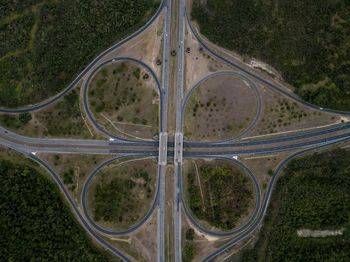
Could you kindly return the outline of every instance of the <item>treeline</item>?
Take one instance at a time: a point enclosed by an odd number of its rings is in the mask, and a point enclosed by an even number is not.
[[[79,89],[74,89],[66,94],[61,100],[46,108],[37,112],[17,114],[0,114],[0,125],[16,132],[20,132],[22,134],[31,136],[34,134],[38,136],[73,137],[86,137],[91,138],[91,135],[88,130],[81,115],[79,100]],[[33,121],[30,119],[36,119]]]
[[[25,165],[17,164],[4,160],[0,160],[0,201],[1,205],[0,212],[0,230],[1,234],[0,243],[0,252],[2,261],[92,261],[114,261],[113,257],[109,254],[95,247],[82,228],[77,222],[71,213],[70,209],[62,200],[58,187],[35,169]]]
[[[296,93],[304,99],[310,102],[325,107],[344,110],[350,110],[350,57],[348,44],[350,40],[350,3],[344,0],[334,1],[313,0],[309,1],[297,0],[293,1],[283,0],[262,1],[258,0],[211,0],[205,1],[206,5],[202,4],[200,0],[195,0],[192,12],[192,17],[199,22],[201,32],[214,42],[226,48],[237,51],[238,53],[259,59],[271,65],[281,72],[286,81],[296,87]]]
[[[63,0],[58,2],[47,1],[36,8],[35,16],[38,21],[37,30],[27,52],[0,59],[0,106],[13,107],[38,102],[55,94],[67,86],[82,69],[99,53],[133,31],[147,19],[160,3],[155,0],[139,0],[73,1]],[[30,13],[29,7],[25,5],[15,4],[19,1],[8,1],[5,8],[9,13],[3,14],[10,16],[14,12],[24,11],[24,5]],[[14,32],[21,32],[29,30],[26,26],[29,22],[23,25],[14,20],[7,26],[14,27]],[[21,42],[23,37],[19,34],[14,34],[10,36],[14,42]],[[1,37],[0,42],[5,41],[5,37]],[[18,7],[20,10],[12,10]]]
[[[241,261],[350,261],[350,166],[349,162],[350,152],[338,149],[332,151],[310,155],[291,161],[287,166],[282,177],[278,180],[267,215],[265,223],[260,233],[258,241],[254,249],[245,251]],[[300,229],[323,230],[337,230],[345,228],[343,235],[320,238],[299,238],[296,231]]]

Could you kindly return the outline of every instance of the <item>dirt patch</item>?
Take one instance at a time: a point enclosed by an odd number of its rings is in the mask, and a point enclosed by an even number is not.
[[[194,261],[196,262],[203,261],[204,258],[211,253],[214,252],[217,247],[222,245],[227,239],[223,239],[217,238],[219,239],[208,238],[208,236],[201,233],[193,227],[183,213],[182,224],[183,224],[182,229],[182,255],[183,261]]]
[[[99,124],[103,126],[112,133],[123,137],[144,138],[152,138],[158,133],[159,119],[159,92],[155,80],[149,72],[145,69],[133,62],[125,61],[120,61],[110,64],[101,69],[94,77],[90,85],[88,96],[90,108]]]
[[[190,72],[189,74],[185,74],[185,95],[192,88],[195,83],[206,76],[210,73],[220,70],[229,70],[230,68],[225,64],[219,61],[206,51],[199,43],[194,36],[190,30],[186,30],[185,49],[185,62],[186,72]]]
[[[297,235],[300,237],[320,237],[337,236],[342,235],[345,229],[343,228],[344,229],[336,230],[315,230],[303,229],[297,230]]]
[[[255,128],[250,131],[247,135],[248,136],[275,134],[288,131],[301,131],[306,128],[313,128],[324,125],[339,123],[342,121],[346,121],[346,119],[341,119],[339,115],[312,109],[311,108],[275,93],[265,87],[260,86],[262,99],[262,114]]]
[[[189,99],[185,111],[185,135],[188,139],[195,140],[220,140],[229,139],[236,136],[249,125],[256,115],[257,110],[256,95],[246,82],[233,75],[216,75],[206,80],[195,89]]]
[[[46,154],[41,153],[37,155],[42,159],[49,163],[54,170],[61,178],[68,190],[72,197],[76,202],[77,205],[80,206],[80,197],[82,188],[86,178],[97,166],[111,157],[107,155],[86,155],[64,154]]]

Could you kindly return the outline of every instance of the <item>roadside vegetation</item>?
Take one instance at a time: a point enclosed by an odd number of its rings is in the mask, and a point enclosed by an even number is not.
[[[350,169],[349,160],[350,152],[339,149],[302,157],[291,161],[286,167],[283,175],[277,182],[268,211],[264,225],[259,235],[259,239],[254,248],[243,253],[242,261],[343,261],[349,261],[350,255]],[[301,229],[320,230],[339,230],[344,229],[343,235],[323,237],[299,237],[296,231]]]
[[[155,80],[147,71],[133,62],[125,61],[121,62],[118,62],[107,65],[96,74],[90,84],[88,97],[91,110],[99,123],[111,132],[126,137],[141,136],[144,138],[151,138],[158,133],[159,119],[159,95]]]
[[[0,197],[1,206],[0,211],[0,229],[1,233],[0,246],[1,257],[3,261],[56,261],[59,257],[59,261],[117,261],[111,255],[95,246],[84,230],[75,219],[66,203],[63,200],[56,184],[49,179],[42,172],[36,164],[16,154],[6,153],[11,151],[0,150],[0,188],[1,192]]]
[[[192,18],[198,21],[202,33],[212,41],[224,47],[235,51],[245,56],[254,57],[267,63],[279,70],[286,81],[295,87],[295,92],[301,97],[307,101],[324,107],[343,110],[350,110],[350,57],[349,53],[350,29],[350,7],[349,2],[344,0],[336,1],[326,1],[314,0],[308,1],[298,0],[294,1],[282,0],[263,1],[255,0],[242,1],[234,0],[211,0],[205,1],[195,0],[192,12]]]
[[[216,162],[203,163],[198,166],[198,170],[194,166],[187,175],[187,197],[190,209],[198,219],[209,223],[210,225],[223,230],[230,230],[236,227],[241,218],[245,217],[249,211],[253,201],[253,194],[249,179],[236,167],[223,161],[214,161]]]
[[[314,110],[304,107],[297,103],[284,98],[273,95],[273,97],[267,97],[265,102],[264,114],[256,128],[260,135],[263,134],[269,134],[276,133],[284,131],[291,130],[306,128],[331,124],[341,121],[338,116],[333,115]]]
[[[26,135],[40,137],[40,136],[57,137],[69,137],[92,138],[92,136],[87,126],[84,121],[80,108],[79,93],[79,89],[73,89],[59,101],[41,110],[30,113],[16,114],[0,114],[0,125],[13,131]]]
[[[220,75],[209,78],[198,86],[191,95],[185,109],[185,136],[192,140],[217,140],[230,139],[238,135],[241,131],[245,129],[253,119],[257,111],[256,98],[252,90],[245,85],[242,80],[234,76]]]
[[[86,176],[92,172],[97,166],[103,162],[108,160],[111,156],[101,155],[93,155],[71,154],[62,154],[40,153],[39,156],[53,167],[57,174],[59,174],[65,185],[72,195],[74,199],[79,199],[82,187],[85,181]]]
[[[185,243],[184,245],[182,258],[183,262],[192,262],[196,254],[196,249],[194,241],[195,232],[194,231],[192,228],[190,228],[186,230],[185,237]]]
[[[52,1],[47,0],[41,1],[34,0],[28,1],[5,0],[1,2],[0,21],[0,107],[16,107],[36,103],[56,94],[69,84],[87,64],[102,51],[141,26],[152,14],[159,5],[159,0],[141,0],[73,1],[66,0]]]
[[[155,162],[140,160],[134,162],[133,166],[127,164],[115,167],[108,167],[99,174],[91,190],[91,208],[93,211],[93,217],[96,222],[115,228],[127,228],[139,220],[146,212],[149,209],[153,199],[155,190],[156,171]]]

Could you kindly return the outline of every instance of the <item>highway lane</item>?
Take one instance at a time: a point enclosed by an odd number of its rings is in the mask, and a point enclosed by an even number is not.
[[[164,0],[164,10],[165,14],[164,18],[163,35],[163,51],[162,74],[162,88],[161,92],[163,93],[163,106],[161,110],[162,118],[163,122],[160,126],[160,132],[166,132],[167,124],[168,103],[169,89],[169,72],[170,64],[169,66],[170,54],[170,43],[171,21],[171,10],[172,0]]]
[[[157,225],[157,240],[158,248],[157,261],[161,262],[165,261],[165,211],[165,183],[166,165],[158,165],[159,181],[159,185],[157,194],[158,204]]]
[[[69,139],[59,139],[37,138],[33,138],[19,135],[0,127],[0,144],[6,147],[16,149],[21,149],[28,153],[55,153],[88,154],[128,154],[126,155],[138,154],[145,155],[149,154],[153,155],[156,152],[158,145],[149,145],[148,143],[141,141],[137,143],[133,142],[132,143],[120,142],[113,142],[101,140],[91,140]]]
[[[66,88],[56,95],[48,99],[36,104],[20,108],[0,108],[0,112],[7,113],[21,113],[30,112],[34,111],[39,110],[57,101],[61,98],[79,83],[92,68],[104,57],[117,49],[146,30],[158,17],[162,11],[164,7],[166,0],[162,0],[157,10],[153,16],[141,27],[136,31],[119,42],[113,45],[99,54],[94,60],[90,62],[90,63]]]
[[[59,153],[72,153],[95,154],[125,154],[130,155],[134,154],[141,155],[149,155],[151,156],[159,154],[158,146],[145,144],[141,141],[137,143],[121,143],[98,140],[74,140],[54,139],[30,138],[18,135],[12,136],[13,133],[2,134],[0,131],[0,143],[10,148],[23,148],[26,152]],[[245,142],[239,141],[235,144],[223,145],[219,144],[215,145],[209,144],[190,147],[186,147],[184,153],[184,157],[196,155],[233,155],[256,154],[264,154],[274,152],[280,152],[313,145],[350,136],[350,132],[339,134],[335,133],[340,130],[347,130],[350,124],[344,124],[329,129],[316,131],[315,133],[297,135],[289,139],[281,138],[269,140],[253,141],[249,141]],[[260,145],[261,147],[237,149],[232,148],[236,146],[246,147]],[[170,149],[167,153],[168,157],[173,157],[175,149]],[[288,141],[292,143],[286,145],[276,145],[276,143]],[[317,138],[317,135],[330,135],[326,137]],[[309,141],[302,141],[306,138],[316,138]],[[204,150],[195,151],[202,148]],[[9,138],[5,135],[10,134]],[[298,139],[302,139],[299,141],[294,141]],[[270,147],[266,147],[267,143]],[[216,148],[221,150],[214,150]]]
[[[194,148],[207,148],[205,147],[216,148],[231,147],[246,146],[263,145],[284,142],[289,142],[302,139],[305,139],[318,136],[325,135],[345,130],[350,129],[350,122],[346,123],[342,123],[333,125],[333,126],[311,130],[303,132],[299,132],[291,135],[287,135],[268,138],[259,138],[243,140],[238,140],[230,142],[231,141],[221,142],[222,141],[214,142],[195,142],[191,141],[187,142],[183,142],[185,147]]]
[[[53,170],[46,164],[38,161],[42,161],[30,152],[73,153],[86,153],[119,154],[143,156],[152,156],[156,157],[160,154],[156,149],[158,146],[158,141],[137,141],[122,139],[115,137],[115,141],[88,140],[60,139],[50,139],[42,138],[40,139],[24,137],[18,138],[16,133],[11,138],[0,135],[0,143],[23,153],[43,165],[46,170]],[[223,151],[218,151],[206,148],[261,145],[287,141],[292,141],[312,137],[318,135],[330,134],[340,130],[344,130],[349,127],[339,126],[303,134],[298,134],[286,137],[250,141],[216,142],[212,143],[190,142],[185,142],[184,145],[188,148],[192,147],[197,148],[201,147],[206,150],[195,152],[184,152],[184,157],[211,157],[244,154],[264,154],[272,152],[278,152],[308,147],[303,150],[311,150],[308,148],[326,146],[337,142],[350,140],[350,134],[346,134],[336,137],[332,137],[310,142],[301,142],[281,148],[279,146],[256,150],[256,149],[236,151],[230,149]],[[176,261],[181,261],[182,254],[181,249],[181,206],[182,202],[181,189],[181,167],[178,163],[175,167],[175,196],[176,200],[175,217],[175,241]],[[185,17],[185,2],[181,0],[180,6],[179,33],[179,68],[178,81],[182,86],[177,92],[177,114],[178,115],[183,104],[183,79],[184,69],[184,40]],[[99,237],[81,215],[79,209],[71,205],[70,201],[68,200],[73,209],[77,217],[82,219],[82,224],[86,224],[84,227],[93,238],[124,260],[129,261],[129,259],[105,240]],[[56,101],[60,98],[78,83],[83,76],[76,83],[59,94],[48,101],[26,108],[19,109],[14,111],[5,111],[8,109],[0,109],[0,112],[28,112],[40,109]],[[160,115],[164,115],[168,102],[166,97],[168,88],[165,72],[169,72],[169,69],[163,69],[162,88],[160,95],[164,98],[161,104],[161,110]],[[164,224],[161,222],[158,228],[158,257],[159,261],[163,261],[164,249]],[[255,230],[254,226],[260,218],[261,213],[255,223],[245,231],[239,234],[236,239],[237,242],[232,241],[228,244],[233,245],[243,239]],[[159,203],[164,196],[160,189],[158,189],[155,203]],[[208,261],[227,249],[229,245],[219,249],[217,253],[210,257]],[[169,58],[169,49],[164,52],[163,61],[163,66],[167,65],[164,59]],[[171,3],[171,0],[164,0],[158,12],[166,6],[165,3]],[[173,157],[177,149],[166,152],[169,157]],[[88,73],[92,67],[99,63],[97,57],[95,62],[84,74]],[[160,178],[164,168],[161,164],[158,175]],[[118,146],[124,146],[129,148],[123,149],[114,149]],[[180,129],[177,123],[176,128],[182,134],[182,124]],[[182,117],[177,117],[176,121],[182,123]],[[165,124],[160,124],[160,130],[164,130]],[[168,147],[175,147],[174,143],[169,142]],[[161,204],[159,204],[159,210],[164,210]],[[65,196],[69,198],[68,192],[64,192]],[[161,117],[165,122],[167,117]],[[149,148],[145,149],[147,146],[155,148],[153,149]],[[90,148],[82,150],[85,146]],[[158,217],[158,221],[164,221]],[[158,179],[159,183],[161,183],[161,179]],[[163,212],[159,212],[159,217],[162,213]],[[181,30],[181,24],[184,25]]]
[[[158,147],[158,141],[129,141],[121,140],[123,141],[117,140],[110,141],[105,140],[81,139],[59,138],[42,138],[30,137],[18,134],[11,131],[0,126],[0,138],[10,141],[16,141],[23,145],[29,145],[33,144],[36,145],[59,146],[69,146],[75,147],[73,146],[95,147],[122,146],[127,147],[131,146],[132,147],[142,147],[150,146]]]
[[[278,179],[287,163],[291,160],[306,153],[319,149],[333,145],[337,143],[350,140],[350,136],[342,139],[333,141],[328,143],[305,149],[295,153],[288,157],[283,161],[282,161],[276,169],[272,178],[270,182],[261,207],[257,218],[247,229],[247,230],[236,236],[214,252],[212,253],[203,260],[204,262],[208,262],[213,260],[221,254],[222,254],[234,246],[248,237],[260,226],[263,221],[267,211],[268,206],[271,200],[273,189]]]
[[[44,161],[37,157],[31,154],[27,154],[20,150],[16,150],[20,153],[24,154],[36,162],[46,170],[47,172],[54,180],[58,185],[68,203],[72,210],[74,215],[83,228],[84,228],[93,240],[100,244],[115,255],[124,261],[131,261],[128,256],[125,255],[115,247],[96,233],[85,220],[83,216],[81,215],[80,211],[71,197],[69,193],[59,175],[55,173],[53,169]]]
[[[101,140],[58,139],[38,138],[32,138],[19,135],[13,135],[13,132],[2,135],[0,131],[0,139],[4,144],[8,143],[9,144],[17,145],[17,147],[26,146],[29,152],[43,152],[55,149],[61,152],[72,153],[76,152],[87,153],[105,153],[105,154],[117,152],[118,148],[121,150],[124,149],[126,153],[128,149],[135,149],[131,151],[145,152],[152,151],[152,153],[159,145],[150,145],[144,142],[132,143],[126,143],[112,142]],[[209,152],[216,148],[228,148],[228,149],[236,147],[248,147],[262,145],[271,145],[283,142],[291,142],[308,138],[315,138],[321,135],[333,135],[340,131],[346,131],[350,126],[349,124],[344,124],[327,129],[303,134],[297,134],[291,137],[282,137],[264,140],[242,141],[238,141],[234,143],[228,144],[202,143],[191,145],[186,145],[187,151],[201,148],[206,149],[204,152]],[[168,145],[170,148],[174,146],[170,141]],[[154,150],[149,150],[153,148]],[[344,133],[348,134],[349,132]]]
[[[157,222],[157,261],[161,262],[165,261],[165,188],[165,180],[167,160],[168,152],[167,153],[168,137],[167,131],[168,121],[168,108],[169,86],[169,77],[170,43],[171,21],[172,0],[166,0],[164,3],[164,13],[163,36],[163,51],[162,74],[161,96],[162,100],[160,111],[161,117],[159,141],[158,170],[158,178],[159,184],[157,192],[158,205]]]
[[[219,60],[246,74],[248,76],[261,82],[274,91],[302,104],[308,107],[315,109],[315,110],[328,112],[343,115],[350,115],[350,111],[343,111],[324,108],[318,106],[305,101],[291,92],[288,92],[275,84],[265,79],[246,66],[239,65],[239,64],[232,61],[228,59],[221,55],[207,44],[207,41],[202,38],[196,29],[192,25],[188,14],[186,14],[186,18],[189,26],[189,29],[203,48]]]
[[[174,262],[180,262],[182,259],[182,249],[181,242],[182,244],[181,233],[182,229],[181,224],[182,224],[181,217],[181,200],[182,200],[180,192],[181,192],[181,175],[183,147],[183,129],[182,122],[183,124],[182,115],[183,94],[184,86],[184,78],[185,58],[184,60],[185,52],[185,28],[186,24],[185,13],[185,9],[186,5],[184,0],[179,0],[178,29],[178,46],[179,46],[177,54],[178,54],[177,68],[176,97],[176,128],[174,150],[174,163],[175,167],[174,174],[174,202],[175,200],[174,212]]]
[[[314,147],[312,146],[322,145],[339,141],[346,140],[350,138],[350,133],[344,133],[346,134],[337,135],[330,137],[323,138],[310,141],[302,142],[294,144],[278,146],[271,147],[267,147],[248,149],[233,150],[215,151],[196,151],[192,152],[184,151],[184,157],[199,156],[213,156],[211,157],[218,156],[231,156],[252,155],[267,154],[284,152],[286,151],[290,151],[301,148]]]
[[[22,144],[18,144],[2,139],[1,144],[14,149],[21,153],[26,155],[43,166],[55,180],[64,194],[79,221],[89,234],[91,236],[98,242],[124,261],[129,261],[131,260],[116,248],[95,233],[89,226],[81,215],[79,210],[74,203],[69,194],[66,190],[59,176],[51,169],[49,165],[32,154],[32,149],[29,149],[23,144],[39,142],[38,140],[33,141],[31,138],[23,138],[16,140],[22,140]],[[52,97],[42,102],[37,104],[15,109],[7,108],[0,108],[0,112],[9,113],[20,113],[29,112],[41,109],[57,101],[61,98],[73,88],[74,88],[79,81],[88,73],[91,68],[97,64],[104,56],[118,48],[133,38],[141,33],[149,27],[159,15],[163,9],[166,0],[162,0],[162,1],[157,11],[147,23],[138,30],[118,43],[104,51],[99,55],[77,76],[75,80],[68,85],[63,91]],[[66,140],[53,140],[41,139],[40,142],[47,142],[55,146],[58,144],[62,145],[71,144],[72,141]],[[101,144],[105,144],[105,142],[97,141],[90,141],[89,144],[101,146]],[[79,141],[75,140],[73,144],[78,144],[82,143],[86,146],[86,141]],[[108,143],[108,145],[119,145],[118,142]],[[140,142],[137,142],[136,146],[141,146]],[[25,148],[25,150],[21,149]],[[138,153],[140,153],[138,149]]]

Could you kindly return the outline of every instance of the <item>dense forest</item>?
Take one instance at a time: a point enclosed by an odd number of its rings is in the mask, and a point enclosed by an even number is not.
[[[343,110],[350,110],[350,50],[349,46],[350,36],[350,1],[342,0],[337,1],[329,0],[296,0],[292,1],[286,0],[273,0],[269,1],[257,0],[209,0],[205,1],[195,0],[192,12],[192,18],[198,21],[202,33],[215,43],[244,55],[259,59],[271,65],[280,71],[285,80],[296,88],[296,93],[305,100],[326,107]]]
[[[349,162],[350,152],[339,149],[322,153],[318,153],[293,160],[287,165],[283,175],[277,182],[268,211],[265,223],[260,233],[258,241],[253,250],[246,250],[243,254],[242,261],[316,261],[350,261],[350,166]],[[336,230],[345,229],[342,235],[336,236],[309,238],[311,237],[300,237],[296,234],[299,229],[322,230]]]
[[[199,167],[199,172],[203,194],[203,200],[202,197],[200,188],[195,171],[188,173],[188,199],[190,208],[196,217],[200,219],[209,222],[209,224],[224,230],[229,230],[235,227],[238,219],[246,214],[252,201],[252,191],[249,184],[249,179],[237,169],[226,163],[222,164],[220,160],[217,164],[205,164]]]
[[[58,187],[52,182],[35,169],[26,165],[19,164],[15,164],[6,160],[0,160],[0,230],[1,234],[0,243],[0,247],[1,261],[80,261],[84,262],[89,261],[114,261],[113,257],[105,251],[100,250],[94,245],[85,232],[75,219],[71,213],[68,206],[62,200]]]
[[[51,1],[22,1],[6,0],[1,2],[0,17],[0,106],[7,107],[14,107],[39,102],[57,93],[69,84],[74,78],[96,55],[139,27],[155,10],[160,2],[156,0],[143,0],[71,1],[67,0]]]

